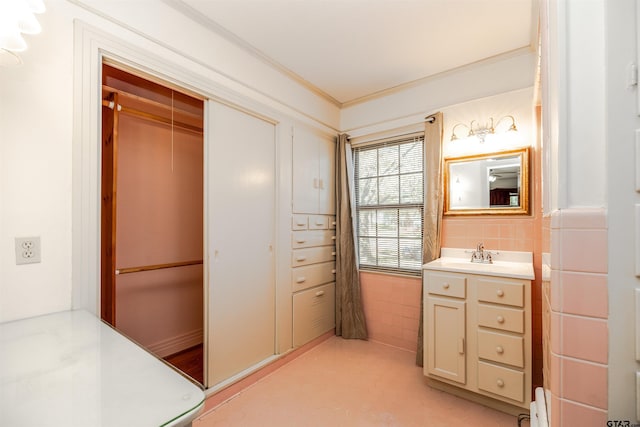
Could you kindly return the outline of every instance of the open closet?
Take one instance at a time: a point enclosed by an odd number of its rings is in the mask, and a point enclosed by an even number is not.
[[[203,133],[204,101],[184,90],[148,77],[135,74],[116,64],[103,63],[102,70],[101,267],[100,306],[102,319],[159,357],[163,358],[199,382],[204,384],[204,279],[203,275],[204,219],[204,140]]]

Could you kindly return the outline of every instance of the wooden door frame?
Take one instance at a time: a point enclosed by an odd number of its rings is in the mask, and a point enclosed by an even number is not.
[[[101,225],[100,229],[101,239],[100,249],[101,253],[100,262],[100,315],[103,320],[115,327],[116,323],[116,288],[115,283],[116,255],[115,250],[116,246],[117,160],[119,112],[117,107],[118,103],[118,93],[110,93],[107,102],[102,102],[102,118],[101,193]]]

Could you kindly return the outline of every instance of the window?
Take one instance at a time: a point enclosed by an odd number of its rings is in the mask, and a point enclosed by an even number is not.
[[[424,190],[423,179],[423,137],[419,137],[354,148],[357,228],[359,261],[361,267],[367,269],[388,270],[416,274],[420,274],[422,263],[422,230]]]

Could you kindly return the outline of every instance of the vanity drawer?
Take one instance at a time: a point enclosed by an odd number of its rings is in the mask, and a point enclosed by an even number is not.
[[[491,306],[483,304],[478,304],[478,324],[481,326],[519,333],[524,333],[524,311],[520,309],[515,309],[504,307]]]
[[[335,246],[322,246],[320,247],[297,249],[293,250],[292,254],[291,265],[295,267],[324,262],[333,261],[335,258]]]
[[[516,336],[509,335],[482,330],[478,330],[478,356],[481,358],[498,362],[522,368],[524,367],[524,338]]]
[[[292,230],[306,230],[308,227],[308,219],[307,215],[293,215],[292,220]]]
[[[459,298],[466,298],[466,277],[459,275],[429,272],[426,277],[428,289],[428,293],[433,294]]]
[[[481,301],[520,307],[524,307],[524,295],[525,285],[522,281],[494,279],[494,278],[489,279],[479,278],[477,281],[477,290],[478,300]]]
[[[295,292],[322,284],[332,282],[335,280],[335,262],[327,262],[325,263],[315,264],[292,269],[292,290]]]
[[[320,215],[310,215],[308,218],[308,225],[310,230],[315,230],[328,229],[329,221],[329,217]]]
[[[306,343],[335,327],[335,287],[334,283],[324,285],[293,294],[293,345],[297,347]]]
[[[293,231],[292,240],[292,248],[294,249],[318,246],[333,245],[335,241],[334,230],[308,230],[306,231]]]
[[[482,362],[478,362],[478,388],[485,391],[511,399],[518,402],[524,402],[524,374],[523,372]]]

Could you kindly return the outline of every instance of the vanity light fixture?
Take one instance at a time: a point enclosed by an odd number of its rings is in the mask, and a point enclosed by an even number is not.
[[[0,3],[0,65],[16,65],[21,63],[20,57],[15,53],[27,50],[27,44],[21,34],[37,34],[41,32],[41,27],[35,15],[45,12],[44,0],[2,0]]]
[[[488,134],[495,134],[495,129],[504,119],[511,119],[511,125],[507,131],[517,131],[514,116],[508,115],[501,118],[494,124],[494,120],[491,116],[489,119],[489,124],[481,125],[476,122],[476,120],[472,120],[469,125],[462,123],[457,123],[452,130],[451,141],[457,140],[459,138],[456,134],[456,129],[460,126],[466,127],[468,129],[468,133],[466,137],[476,137],[480,143],[484,143]]]

